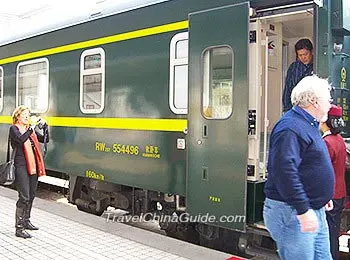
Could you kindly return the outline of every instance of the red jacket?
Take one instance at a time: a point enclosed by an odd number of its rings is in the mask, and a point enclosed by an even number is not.
[[[328,150],[334,170],[335,174],[335,191],[333,199],[340,199],[346,197],[346,193],[345,172],[345,166],[347,154],[346,153],[346,146],[344,141],[340,134],[335,135],[329,134],[324,137],[324,140],[328,148]]]

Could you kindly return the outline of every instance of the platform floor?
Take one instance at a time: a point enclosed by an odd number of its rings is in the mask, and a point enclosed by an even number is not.
[[[28,231],[33,237],[29,239],[17,238],[15,234],[14,222],[15,206],[18,192],[4,187],[0,187],[1,210],[0,215],[0,259],[76,259],[99,259],[103,260],[114,259],[175,259],[179,260],[190,259],[219,259],[240,259],[231,255],[195,245],[152,232],[120,223],[107,222],[104,218],[85,213],[68,204],[36,198],[33,207],[31,221],[41,229],[37,231]]]

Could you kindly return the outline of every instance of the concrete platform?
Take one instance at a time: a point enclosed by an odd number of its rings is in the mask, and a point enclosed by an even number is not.
[[[14,222],[15,206],[18,192],[4,187],[0,187],[1,210],[0,215],[0,259],[85,259],[99,259],[103,260],[114,259],[175,259],[179,260],[190,259],[219,259],[243,259],[228,254],[195,245],[121,223],[108,222],[103,218],[79,211],[73,206],[62,203],[35,198],[31,221],[41,229],[37,231],[28,231],[33,237],[29,239],[17,238],[15,234]]]

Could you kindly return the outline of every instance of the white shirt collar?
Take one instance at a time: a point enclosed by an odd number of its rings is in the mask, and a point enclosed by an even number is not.
[[[332,134],[330,130],[327,130],[327,131],[323,133],[322,138],[324,138],[324,137]]]

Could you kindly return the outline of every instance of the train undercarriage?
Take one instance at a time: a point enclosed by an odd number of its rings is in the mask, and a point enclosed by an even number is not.
[[[269,255],[269,259],[277,259],[276,249],[275,245],[265,229],[247,226],[247,232],[245,233],[235,231],[197,221],[186,213],[185,197],[177,195],[169,194],[109,183],[77,176],[70,176],[69,199],[70,203],[77,205],[77,209],[96,215],[103,215],[110,206],[116,209],[126,211],[128,215],[143,217],[147,222],[147,218],[152,218],[158,221],[160,229],[165,231],[168,236],[185,241],[221,251],[240,255],[246,257],[254,255]]]

